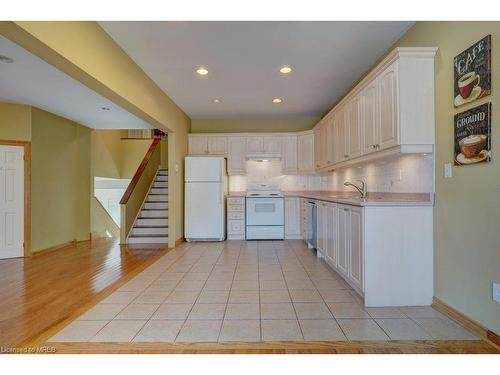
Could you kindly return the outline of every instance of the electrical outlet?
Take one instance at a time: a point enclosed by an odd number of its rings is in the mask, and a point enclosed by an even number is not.
[[[444,177],[447,178],[452,178],[452,164],[450,163],[445,163],[444,166]]]
[[[493,282],[493,300],[497,302],[498,303],[500,303],[500,284]]]

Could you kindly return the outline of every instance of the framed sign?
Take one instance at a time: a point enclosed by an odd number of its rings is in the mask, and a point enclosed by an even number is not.
[[[487,103],[455,115],[454,120],[454,138],[455,148],[454,152],[455,156],[454,165],[465,165],[483,162],[489,162],[491,159],[491,103]]]
[[[454,103],[455,107],[459,107],[465,104],[470,103],[480,98],[487,96],[491,94],[491,35],[488,35],[458,55],[454,59]]]

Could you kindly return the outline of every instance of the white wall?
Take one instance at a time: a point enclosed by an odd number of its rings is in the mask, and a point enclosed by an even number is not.
[[[281,175],[281,161],[271,161],[267,162],[247,161],[247,176],[230,176],[230,191],[244,191],[264,184],[272,188],[288,191],[306,190],[343,191],[352,191],[352,189],[343,185],[344,181],[349,180],[362,179],[366,181],[369,192],[434,192],[433,178],[434,174],[434,163],[432,155],[401,155],[380,161],[371,162],[358,166],[338,170],[326,175]]]
[[[393,192],[395,193],[408,192],[422,193],[427,192],[434,192],[434,163],[432,155],[421,155],[402,155],[386,160],[367,163],[357,167],[353,167],[335,171],[328,177],[327,190],[332,191],[352,191],[353,189],[343,185],[344,181],[349,180],[363,179],[367,184],[368,192]]]

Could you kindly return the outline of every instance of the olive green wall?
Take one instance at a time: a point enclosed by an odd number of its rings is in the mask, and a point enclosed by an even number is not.
[[[31,140],[31,107],[26,105],[4,103],[0,103],[0,140],[6,140],[29,141]]]
[[[168,133],[169,137],[169,149],[168,147],[170,213],[169,228],[169,246],[173,246],[176,239],[183,236],[183,197],[184,185],[183,181],[184,157],[187,153],[187,135],[190,125],[190,119],[144,72],[113,40],[96,22],[82,21],[66,21],[62,22],[46,21],[22,21],[18,22],[0,21],[0,34],[24,48],[123,108],[156,127]],[[68,43],[68,40],[77,40],[79,43]]]
[[[131,179],[134,175],[137,169],[144,157],[152,143],[153,139],[149,139],[141,140],[136,139],[132,140],[121,140],[121,178],[126,178]]]
[[[34,252],[75,240],[85,240],[89,238],[90,230],[90,164],[91,130],[74,122],[39,109],[32,108],[32,125],[31,200],[32,252]]]
[[[492,301],[492,280],[500,284],[500,247],[499,243],[500,221],[500,166],[497,152],[500,145],[500,128],[498,123],[500,118],[500,101],[498,100],[500,87],[500,71],[496,68],[500,59],[500,22],[418,22],[393,46],[438,46],[439,50],[436,57],[435,71],[436,103],[436,203],[434,212],[435,276],[435,296],[441,300],[497,333],[500,333],[500,304]],[[492,101],[492,162],[474,165],[453,167],[453,178],[443,178],[444,163],[453,163],[454,136],[453,125],[453,114],[489,101]],[[453,61],[453,57],[488,34],[492,34],[492,95],[456,110],[453,105]]]
[[[120,130],[94,130],[92,133],[92,175],[94,176],[121,179],[121,137],[124,135],[124,131]]]
[[[280,118],[246,119],[192,119],[190,133],[222,133],[245,132],[290,132],[307,130],[312,128],[320,119],[319,115],[318,117],[302,117]]]

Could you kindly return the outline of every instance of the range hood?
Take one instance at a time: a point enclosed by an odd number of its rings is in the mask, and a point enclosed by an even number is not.
[[[281,155],[273,154],[249,154],[251,155],[247,155],[246,160],[263,162],[268,161],[280,161],[281,159]]]

